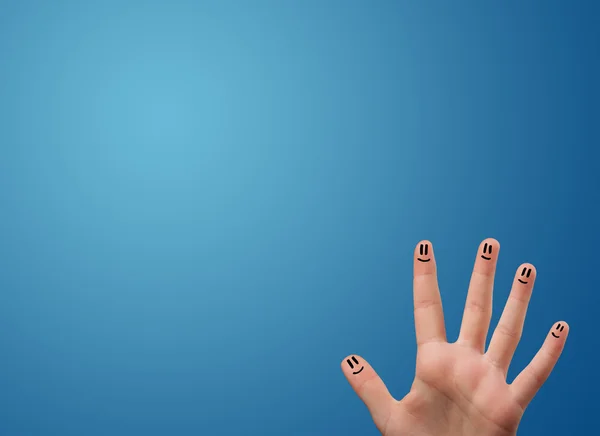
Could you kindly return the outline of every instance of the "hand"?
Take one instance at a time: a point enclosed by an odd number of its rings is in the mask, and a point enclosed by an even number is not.
[[[493,239],[487,239],[480,245],[471,279],[459,337],[455,343],[447,343],[441,300],[437,281],[435,257],[430,241],[421,241],[415,249],[414,270],[414,309],[417,345],[416,374],[410,391],[400,402],[394,399],[372,367],[361,356],[349,355],[342,363],[342,369],[350,384],[368,408],[378,429],[386,436],[504,436],[515,435],[525,409],[550,374],[562,351],[569,331],[568,325],[563,320],[554,324],[541,348],[531,362],[511,384],[507,384],[506,377],[509,365],[521,336],[526,312],[536,276],[536,269],[531,264],[523,264],[517,270],[509,298],[487,350],[485,344],[492,312],[492,290],[500,243]]]

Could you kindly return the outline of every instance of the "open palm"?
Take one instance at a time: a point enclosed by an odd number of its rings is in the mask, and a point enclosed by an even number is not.
[[[459,339],[454,343],[447,343],[441,300],[437,281],[436,266],[432,245],[429,241],[421,241],[415,249],[414,270],[414,299],[416,336],[418,348],[415,379],[409,393],[400,401],[393,399],[383,382],[368,363],[361,356],[349,355],[342,363],[342,369],[351,385],[368,408],[378,429],[386,436],[404,435],[421,436],[506,436],[515,435],[524,410],[550,374],[563,349],[569,328],[565,322],[561,321],[553,325],[543,345],[531,362],[510,385],[506,380],[507,371],[521,336],[526,312],[536,275],[535,267],[524,263],[517,270],[509,298],[487,350],[485,344],[492,313],[492,290],[500,243],[493,239],[487,239],[480,244],[470,284]]]

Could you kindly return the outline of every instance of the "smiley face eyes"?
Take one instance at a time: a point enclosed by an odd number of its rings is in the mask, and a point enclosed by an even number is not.
[[[420,244],[419,249],[420,256],[428,256],[429,248],[429,244],[427,243],[423,244]],[[432,259],[423,259],[420,257],[418,257],[417,260],[421,262],[428,262]]]
[[[351,356],[353,357],[351,359],[347,359],[347,362],[350,368],[353,369],[359,365],[359,362],[355,356]],[[357,371],[353,372],[354,375],[356,375],[360,373],[364,368],[364,366]]]
[[[527,284],[529,282],[524,280],[525,278],[529,278],[531,274],[532,270],[531,268],[524,267],[521,272],[520,276],[522,277],[518,279],[519,282],[523,284]]]
[[[562,332],[564,329],[564,325],[562,325],[559,323],[558,323],[555,329],[558,332]],[[559,338],[561,336],[556,335],[555,332],[552,332],[552,334],[555,338]]]
[[[485,243],[483,249],[483,255],[482,253],[481,257],[486,260],[491,260],[491,257],[485,256],[487,255],[491,256],[492,252],[492,245],[487,243]]]

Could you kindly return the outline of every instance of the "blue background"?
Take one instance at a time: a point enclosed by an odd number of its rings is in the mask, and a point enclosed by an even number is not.
[[[415,345],[412,312],[412,255],[415,244],[425,237],[435,244],[449,337],[456,339],[477,244],[485,237],[496,237],[502,244],[496,284],[493,325],[497,323],[517,265],[528,260],[537,266],[538,278],[522,341],[511,368],[510,379],[532,358],[554,321],[568,320],[572,333],[556,370],[526,413],[520,430],[523,435],[590,434],[597,429],[598,297],[597,279],[599,158],[599,10],[592,2],[270,1],[0,1],[0,435],[376,435],[370,417],[341,374],[338,362],[350,352],[368,358],[398,399],[409,390],[414,372]]]

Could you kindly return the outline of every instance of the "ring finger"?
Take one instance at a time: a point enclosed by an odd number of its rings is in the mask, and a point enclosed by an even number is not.
[[[510,294],[499,322],[493,335],[486,355],[490,360],[506,374],[509,366],[522,334],[524,321],[531,296],[536,276],[536,270],[534,266],[530,264],[523,264],[517,269]]]

